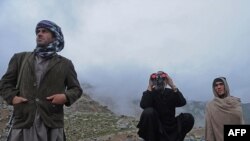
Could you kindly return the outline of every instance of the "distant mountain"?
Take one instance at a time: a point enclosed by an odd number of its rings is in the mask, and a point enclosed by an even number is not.
[[[195,120],[195,125],[193,126],[198,127],[204,127],[205,123],[205,108],[206,104],[205,102],[193,101],[188,101],[186,105],[182,107],[177,108],[176,113],[177,116],[180,113],[190,113],[194,116]]]
[[[74,104],[69,107],[65,107],[65,111],[66,115],[68,113],[80,112],[89,113],[93,113],[97,112],[102,113],[108,113],[112,114],[114,113],[110,110],[109,110],[107,106],[102,106],[104,105],[99,104],[99,102],[93,100],[89,95],[85,94],[83,94],[81,98],[74,103]]]

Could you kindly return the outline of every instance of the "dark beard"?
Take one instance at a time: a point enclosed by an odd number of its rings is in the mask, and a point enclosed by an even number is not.
[[[45,48],[49,45],[41,44],[37,44],[36,48],[37,47],[40,47]]]

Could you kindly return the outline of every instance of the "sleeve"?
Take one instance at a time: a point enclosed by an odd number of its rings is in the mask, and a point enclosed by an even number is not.
[[[16,85],[18,76],[18,58],[16,54],[14,55],[13,55],[10,61],[6,72],[2,77],[0,81],[0,96],[2,96],[5,101],[9,104],[12,105],[12,101],[14,97],[14,96],[18,95],[19,91],[20,90],[16,89]]]
[[[152,92],[147,90],[148,91],[144,91],[141,99],[140,106],[142,109],[149,108],[147,107],[152,107],[153,105],[153,93]]]
[[[176,102],[176,107],[181,107],[185,105],[186,105],[186,100],[183,95],[179,90],[178,88],[176,92],[175,93],[172,89],[173,94],[176,96],[176,101],[175,104]]]
[[[67,88],[65,94],[67,98],[67,103],[66,101],[65,105],[68,106],[72,105],[75,101],[81,97],[82,93],[82,88],[80,86],[79,82],[77,78],[77,74],[71,61],[69,61],[69,70],[66,77],[66,86]]]

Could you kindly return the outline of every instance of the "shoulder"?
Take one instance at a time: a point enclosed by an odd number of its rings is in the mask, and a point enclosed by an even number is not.
[[[241,102],[241,99],[239,97],[233,96],[228,96],[227,98],[240,102]]]
[[[32,52],[18,52],[20,53],[16,53],[12,56],[20,59],[21,59],[28,55],[32,55],[34,53]]]
[[[33,52],[18,52],[20,53],[16,53],[12,56],[15,57],[22,57],[29,53],[30,54]]]
[[[165,88],[164,93],[171,94],[175,96],[176,96],[176,93],[181,93],[179,90],[179,88],[175,93],[174,90],[169,88]]]
[[[20,53],[15,53],[11,58],[12,61],[17,61],[18,62],[22,61],[26,54],[32,54],[32,52],[18,52]]]
[[[71,60],[61,55],[57,55],[57,59],[58,58],[64,61],[71,61]]]
[[[148,94],[152,93],[152,91],[146,90],[142,93],[144,94]]]
[[[71,65],[73,65],[72,61],[69,59],[63,56],[59,55],[56,56],[58,60],[59,59],[61,62]]]
[[[67,67],[72,69],[73,68],[74,70],[74,65],[72,61],[69,59],[63,56],[59,55],[57,55],[57,59],[59,59],[59,60],[62,64],[67,66]]]
[[[18,52],[20,53],[16,53],[13,55],[19,56],[23,56],[27,54],[32,54],[32,52]]]
[[[241,99],[237,97],[233,96],[229,96],[225,98],[225,100],[227,104],[232,104],[230,105],[237,107],[235,106],[240,106],[241,104]]]

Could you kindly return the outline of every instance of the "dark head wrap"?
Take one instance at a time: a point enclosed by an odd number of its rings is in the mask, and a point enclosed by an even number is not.
[[[220,78],[215,78],[213,82],[213,87],[215,87],[216,82],[222,82],[224,85],[224,81],[222,80],[224,77]],[[226,80],[226,79],[225,78],[225,80]]]
[[[45,28],[51,31],[53,34],[55,38],[55,41],[54,41],[47,46],[46,48],[37,46],[35,50],[35,54],[40,56],[44,58],[46,58],[54,56],[57,53],[55,52],[60,52],[64,47],[64,38],[60,27],[54,23],[50,21],[46,20],[43,20],[39,22],[36,27],[36,31],[40,28]]]

